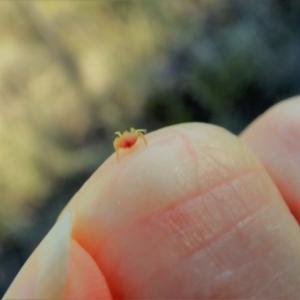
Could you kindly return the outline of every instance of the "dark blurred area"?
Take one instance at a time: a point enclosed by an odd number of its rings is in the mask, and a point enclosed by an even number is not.
[[[113,151],[114,132],[132,127],[152,130],[172,124],[194,121],[213,123],[224,127],[237,134],[255,118],[275,103],[300,93],[300,2],[296,0],[222,0],[218,1],[168,0],[98,1],[22,1],[0,2],[0,186],[1,190],[0,231],[0,298],[30,254],[54,223],[60,211],[85,181]]]

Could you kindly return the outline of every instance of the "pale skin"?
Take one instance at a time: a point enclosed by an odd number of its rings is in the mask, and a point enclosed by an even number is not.
[[[253,123],[238,138],[220,127],[204,124],[183,124],[165,128],[146,135],[148,146],[139,145],[128,151],[117,164],[115,154],[105,161],[73,198],[61,214],[53,229],[29,259],[11,286],[4,299],[102,299],[124,298],[129,299],[275,299],[295,299],[300,297],[300,117],[300,98],[293,98],[272,108]]]

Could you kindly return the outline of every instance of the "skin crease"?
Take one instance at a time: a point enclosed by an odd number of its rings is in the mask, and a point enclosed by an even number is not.
[[[299,128],[300,99],[296,98],[282,103],[260,117],[239,138],[216,126],[205,124],[183,124],[165,128],[146,135],[147,147],[140,139],[132,148],[121,152],[118,164],[115,153],[97,170],[72,199],[61,214],[59,220],[63,219],[66,213],[72,215],[69,248],[68,268],[66,284],[63,299],[147,299],[214,299],[218,298],[245,299],[294,299],[300,297],[300,231],[299,227],[300,169],[297,165],[300,161],[300,139]],[[4,299],[34,299],[38,265],[36,261],[40,251],[35,251],[10,288]],[[62,266],[61,261],[57,261],[57,266]],[[56,280],[49,275],[49,280]]]

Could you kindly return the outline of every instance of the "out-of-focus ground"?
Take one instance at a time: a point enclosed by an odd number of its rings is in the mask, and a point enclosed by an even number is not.
[[[172,124],[191,121],[209,122],[223,126],[236,133],[243,129],[251,120],[275,103],[300,92],[300,2],[296,0],[222,0],[218,1],[168,0],[101,0],[97,1],[12,1],[0,2],[0,212],[0,298],[26,259],[52,225],[61,209],[97,167],[113,152],[112,143],[115,131],[131,127],[153,129]]]

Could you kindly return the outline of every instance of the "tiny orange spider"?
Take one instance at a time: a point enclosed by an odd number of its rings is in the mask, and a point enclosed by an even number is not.
[[[119,163],[119,148],[123,148],[124,149],[132,147],[137,141],[138,138],[142,138],[145,144],[146,145],[147,145],[147,141],[144,135],[148,131],[145,129],[140,129],[130,128],[130,131],[124,131],[123,133],[119,132],[120,131],[114,133],[118,136],[115,139],[113,144],[117,155],[117,160]]]

